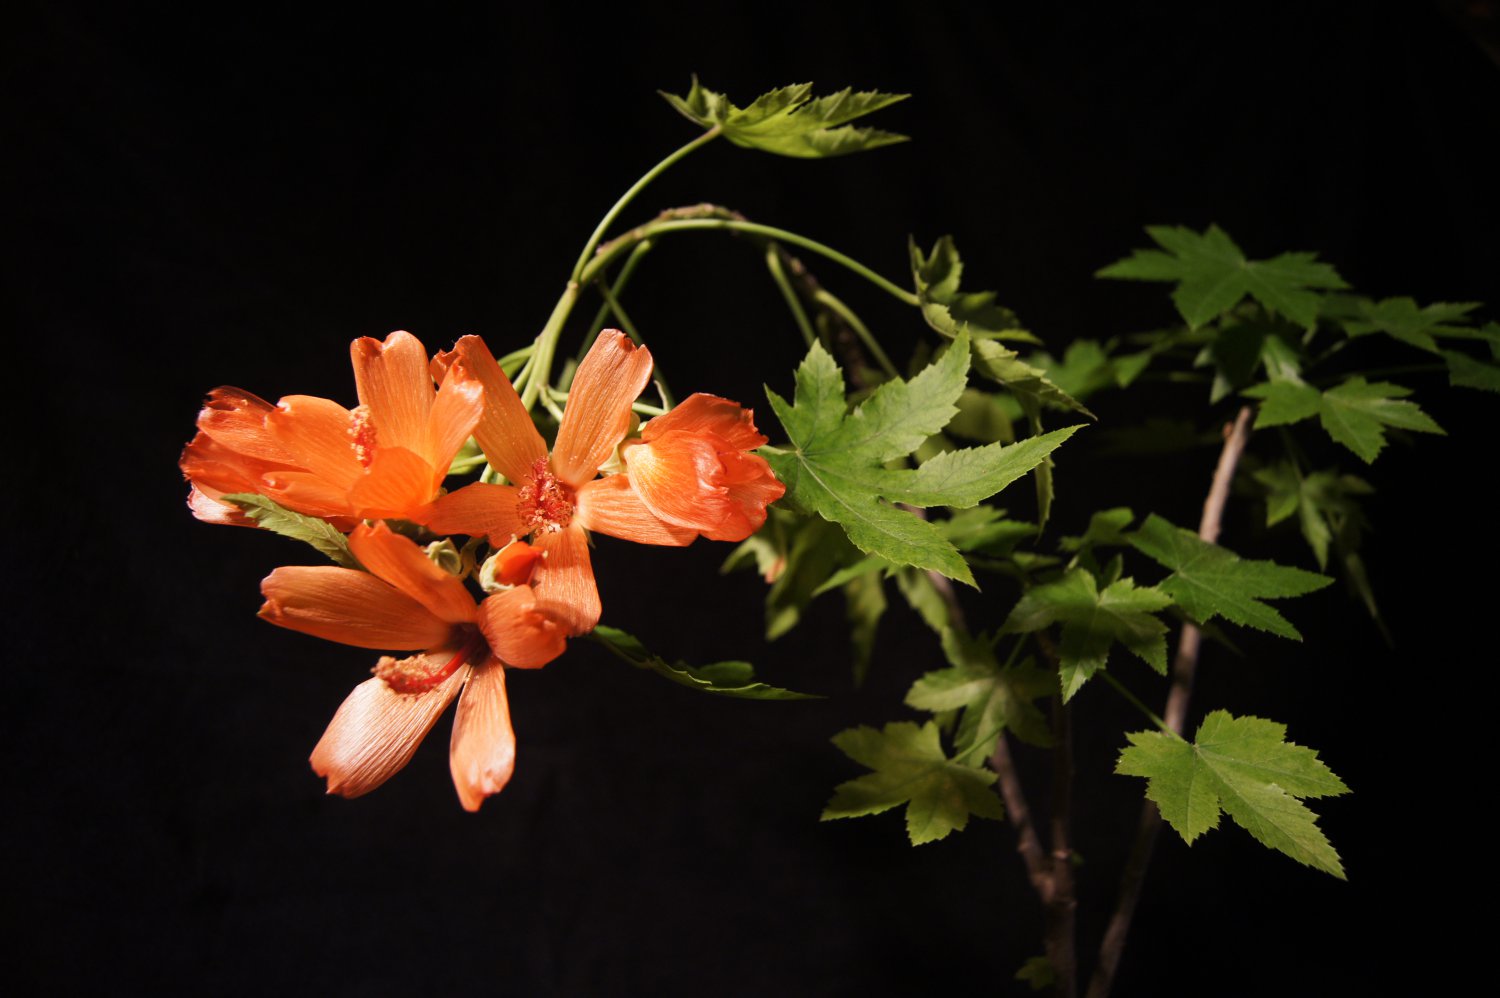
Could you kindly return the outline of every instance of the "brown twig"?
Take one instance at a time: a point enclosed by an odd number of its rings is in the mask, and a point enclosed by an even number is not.
[[[1099,960],[1087,992],[1087,998],[1106,998],[1113,984],[1162,821],[1155,803],[1148,801],[1142,807],[1136,834],[1122,879],[1117,903],[1100,947]],[[1249,438],[1252,410],[1243,406],[1233,422],[1225,428],[1225,440],[1200,520],[1199,537],[1211,543],[1217,540],[1234,473]],[[1170,729],[1180,735],[1184,729],[1201,645],[1201,631],[1189,621],[1182,628],[1172,670],[1172,682],[1163,719]]]

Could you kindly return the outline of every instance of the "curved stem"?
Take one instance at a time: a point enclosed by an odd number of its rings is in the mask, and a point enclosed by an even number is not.
[[[766,245],[766,262],[767,268],[786,302],[808,347],[812,346],[816,339],[816,334],[808,317],[787,275],[781,257],[781,251],[776,243],[768,241]]]
[[[1099,675],[1129,703],[1136,708],[1155,725],[1164,731],[1173,733],[1164,720],[1147,706],[1117,679],[1105,670],[1100,670]]]
[[[648,239],[637,244],[610,286],[610,292],[617,298],[623,293],[641,259],[650,251],[654,244]],[[607,295],[596,312],[589,326],[588,332],[575,355],[575,361],[580,363],[603,328],[611,312],[611,305]],[[604,286],[602,280],[599,285],[601,291]]]
[[[864,346],[875,359],[887,376],[894,379],[900,377],[899,372],[869,330],[851,309],[835,296],[821,288],[814,297],[817,302],[832,311],[845,321],[860,339]]]
[[[544,387],[548,387],[557,341],[579,293],[579,284],[575,281],[570,281],[555,306],[552,314],[535,342],[536,351],[528,364],[534,365],[521,397],[524,405],[529,409],[535,405]]]
[[[583,279],[584,271],[605,233],[625,207],[660,174],[698,148],[717,138],[721,130],[719,126],[715,125],[665,158],[645,173],[622,195],[601,220],[587,242],[573,268],[571,280],[578,283],[586,283]]]
[[[584,269],[577,280],[586,284],[628,247],[639,241],[674,232],[698,230],[716,230],[742,232],[765,237],[809,250],[843,266],[913,308],[921,304],[916,294],[901,287],[850,257],[820,242],[787,230],[736,219],[716,218],[666,218],[646,223],[604,247]]]

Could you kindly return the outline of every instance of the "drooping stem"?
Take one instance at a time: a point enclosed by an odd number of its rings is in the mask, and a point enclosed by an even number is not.
[[[767,268],[782,294],[809,349],[816,340],[816,334],[804,308],[799,300],[797,292],[791,283],[782,260],[782,250],[773,242],[766,242],[766,260]]]
[[[601,220],[585,245],[572,271],[571,280],[577,283],[587,283],[583,278],[584,271],[603,237],[618,216],[647,185],[673,165],[697,149],[718,137],[721,131],[720,127],[715,125],[675,151],[642,175],[617,201]]]
[[[1087,992],[1087,998],[1106,998],[1113,984],[1148,869],[1162,820],[1155,804],[1147,800],[1142,808],[1136,834],[1122,879],[1116,905],[1100,947],[1099,959]],[[1200,521],[1199,537],[1211,543],[1217,540],[1235,471],[1249,438],[1252,410],[1244,406],[1225,430],[1225,439]],[[1183,626],[1173,664],[1172,682],[1163,718],[1166,728],[1180,735],[1184,729],[1201,645],[1201,633],[1195,625],[1188,623]]]
[[[648,240],[637,244],[609,287],[609,294],[603,296],[605,300],[598,309],[589,326],[588,332],[575,355],[575,362],[580,363],[604,327],[611,312],[610,298],[618,299],[623,293],[641,259],[650,251],[654,244]],[[602,279],[600,284],[601,290],[604,285]]]

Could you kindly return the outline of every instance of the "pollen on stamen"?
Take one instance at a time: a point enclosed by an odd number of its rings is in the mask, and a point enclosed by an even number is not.
[[[465,657],[461,654],[450,655],[446,660],[438,660],[426,654],[418,654],[397,660],[391,656],[382,656],[372,671],[374,675],[387,683],[396,693],[419,693],[433,688],[449,677],[462,663]]]
[[[373,463],[376,443],[376,428],[373,423],[369,406],[362,404],[351,411],[348,433],[357,459],[363,467],[368,468]]]
[[[548,533],[560,530],[569,524],[575,509],[572,490],[552,474],[544,457],[534,463],[529,479],[520,486],[517,502],[517,513],[522,522],[534,533]]]

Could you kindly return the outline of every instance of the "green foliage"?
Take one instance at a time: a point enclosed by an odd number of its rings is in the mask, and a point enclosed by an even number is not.
[[[1045,372],[1047,378],[1072,399],[1082,401],[1104,389],[1129,387],[1150,363],[1153,353],[1149,350],[1116,355],[1114,340],[1104,344],[1090,338],[1071,341],[1059,361],[1046,352],[1035,353],[1026,359],[1030,365]]]
[[[998,304],[996,291],[964,292],[960,290],[963,264],[951,236],[942,236],[929,254],[923,254],[914,239],[908,241],[914,284],[924,318],[937,331],[948,337],[955,337],[965,328],[974,340],[1005,339],[1028,342],[1038,342],[1034,336],[1022,328],[1018,319],[1012,311]]]
[[[965,387],[969,356],[967,334],[960,334],[955,344],[910,380],[893,379],[877,387],[852,413],[847,410],[842,372],[821,344],[815,343],[797,371],[794,405],[767,388],[768,399],[792,442],[789,449],[765,448],[762,452],[787,490],[788,503],[841,525],[855,546],[895,564],[933,570],[973,586],[972,574],[959,551],[937,526],[893,505],[972,507],[1043,462],[1077,428],[1067,428],[1010,445],[993,444],[941,453],[914,469],[886,467],[889,462],[906,457],[944,427],[956,411],[954,404]]]
[[[996,779],[995,774],[944,755],[936,723],[894,722],[886,725],[882,732],[866,725],[844,731],[833,737],[834,744],[852,759],[874,771],[838,786],[821,816],[823,821],[876,814],[906,803],[906,825],[911,844],[918,845],[944,838],[953,831],[966,828],[970,815],[1001,820],[1004,815],[1002,804],[991,787]]]
[[[881,574],[871,573],[850,579],[843,587],[846,603],[846,616],[850,627],[855,685],[861,685],[868,673],[879,623],[888,607]]]
[[[1024,633],[1041,630],[1053,624],[1061,624],[1061,639],[1058,649],[1062,697],[1066,702],[1107,662],[1109,647],[1118,642],[1161,674],[1166,674],[1166,625],[1153,615],[1171,605],[1172,599],[1159,589],[1137,586],[1127,577],[1112,582],[1101,591],[1092,573],[1080,568],[1072,570],[1057,581],[1031,588],[1010,612],[1003,631]]]
[[[1296,514],[1302,534],[1314,552],[1320,568],[1327,568],[1330,543],[1337,537],[1365,525],[1365,519],[1355,497],[1370,495],[1374,491],[1365,480],[1329,469],[1302,475],[1293,462],[1283,461],[1271,467],[1255,471],[1254,478],[1267,488],[1267,526],[1273,526]]]
[[[1267,261],[1250,261],[1224,231],[1212,224],[1203,234],[1184,227],[1152,226],[1145,230],[1161,249],[1137,249],[1131,256],[1097,271],[1099,277],[1178,283],[1171,297],[1189,326],[1195,329],[1233,309],[1247,294],[1268,309],[1309,330],[1317,323],[1320,296],[1315,289],[1340,289],[1348,287],[1331,266],[1316,260],[1316,254],[1304,252],[1283,253]]]
[[[1200,624],[1206,624],[1216,616],[1295,640],[1301,640],[1301,634],[1276,610],[1260,600],[1298,596],[1320,589],[1332,582],[1328,577],[1262,560],[1246,560],[1154,514],[1128,539],[1139,550],[1173,572],[1156,586]]]
[[[1347,447],[1368,463],[1373,462],[1385,445],[1385,426],[1413,431],[1443,434],[1443,429],[1414,403],[1404,400],[1411,390],[1389,382],[1366,382],[1363,377],[1354,376],[1334,388],[1319,392],[1315,387],[1298,382],[1272,382],[1248,388],[1244,394],[1263,400],[1257,415],[1256,428],[1295,423],[1317,414],[1326,432],[1337,442]]]
[[[1017,980],[1024,982],[1034,991],[1041,991],[1051,987],[1056,983],[1056,973],[1050,961],[1044,956],[1036,956],[1028,959],[1013,977]]]
[[[936,713],[963,709],[963,714],[954,737],[955,747],[961,756],[989,757],[1001,732],[1007,729],[1023,741],[1043,747],[1052,744],[1046,719],[1033,701],[1053,695],[1057,684],[1050,673],[1036,667],[1031,660],[1001,666],[994,652],[994,639],[969,637],[950,626],[941,631],[943,650],[952,667],[925,673],[911,688],[904,700],[908,706]]]
[[[1345,794],[1349,788],[1320,761],[1315,751],[1285,741],[1285,725],[1255,717],[1234,717],[1221,709],[1205,717],[1192,744],[1170,732],[1140,732],[1127,735],[1132,745],[1121,752],[1115,772],[1148,779],[1146,796],[1156,803],[1164,820],[1190,844],[1205,832],[1217,826],[1221,810],[1263,844],[1308,865],[1344,879],[1340,858],[1316,824],[1316,816],[1300,800]]]
[[[339,565],[347,568],[358,569],[362,567],[352,553],[345,535],[325,520],[288,510],[267,497],[249,493],[224,494],[222,501],[235,505],[260,528],[308,544]]]
[[[906,136],[876,129],[856,127],[849,122],[905,99],[910,95],[852,91],[848,88],[823,97],[811,97],[812,83],[783,87],[761,95],[745,108],[736,107],[725,95],[703,88],[695,75],[686,95],[661,94],[679,113],[705,128],[719,127],[723,135],[736,145],[794,158],[822,158],[864,151],[908,140]]]
[[[1500,392],[1500,364],[1484,362],[1460,351],[1443,350],[1442,355],[1448,365],[1451,385],[1495,392]],[[1492,359],[1500,362],[1500,324],[1490,322],[1480,329],[1472,332],[1472,338],[1487,341]]]
[[[670,663],[646,649],[639,640],[619,629],[600,625],[586,637],[606,647],[618,657],[635,667],[654,672],[675,683],[699,691],[743,699],[768,700],[798,700],[819,698],[814,695],[799,693],[771,686],[755,681],[753,667],[745,661],[729,661],[696,667],[682,662]]]
[[[1461,335],[1467,331],[1467,314],[1479,307],[1479,303],[1436,303],[1420,308],[1412,298],[1388,298],[1378,302],[1363,297],[1349,297],[1334,304],[1334,318],[1351,338],[1377,333],[1382,333],[1409,345],[1433,353],[1440,352],[1435,337],[1456,334]]]

